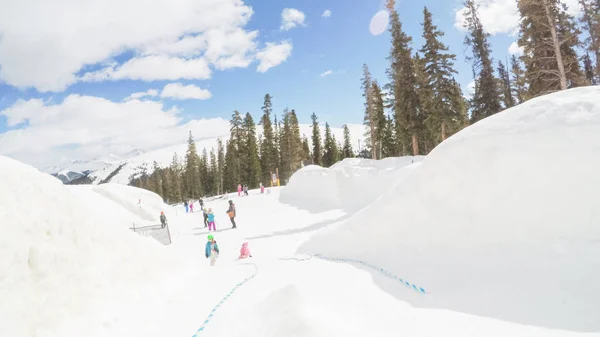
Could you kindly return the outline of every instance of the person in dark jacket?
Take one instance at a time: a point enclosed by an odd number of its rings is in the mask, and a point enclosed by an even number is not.
[[[205,229],[208,225],[208,212],[207,208],[203,208],[204,227]]]
[[[232,229],[236,229],[237,228],[235,220],[236,212],[235,205],[232,200],[229,200],[229,207],[226,213],[227,213],[233,226]]]
[[[167,224],[167,219],[164,213],[164,212],[161,211],[160,220],[161,224],[161,228],[164,228]]]
[[[201,209],[204,209],[204,204],[203,199],[199,199],[199,204]]]

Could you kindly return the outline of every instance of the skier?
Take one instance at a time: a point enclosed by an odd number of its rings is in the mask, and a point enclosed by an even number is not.
[[[160,220],[161,224],[161,228],[165,228],[165,227],[167,224],[167,219],[163,211],[161,211]]]
[[[244,259],[252,256],[248,247],[248,242],[244,242],[242,245],[240,252],[240,255],[238,259]]]
[[[190,212],[189,211],[189,206],[187,201],[184,201],[184,205],[186,213]]]
[[[217,243],[214,239],[213,235],[208,235],[208,240],[205,247],[205,254],[206,258],[210,258],[210,266],[214,266],[219,253],[219,249]]]
[[[229,207],[227,211],[227,213],[233,226],[232,229],[236,229],[237,228],[235,220],[236,212],[235,205],[232,200],[229,200]]]
[[[244,195],[247,196],[248,196],[248,185],[246,184],[244,184],[243,189]]]
[[[240,184],[239,183],[237,188],[238,196],[238,197],[241,196],[242,189],[242,185]]]
[[[192,214],[193,212],[193,207],[194,203],[192,202],[189,203],[190,211]]]
[[[265,188],[263,184],[262,183],[261,181],[260,186],[260,193],[263,194],[264,194],[265,190]]]
[[[204,209],[204,204],[203,199],[199,199],[199,204],[201,209]]]
[[[208,215],[207,211],[208,212],[207,208],[203,208],[204,227],[205,229],[208,225]]]
[[[212,228],[213,231],[216,231],[215,218],[215,216],[211,208],[209,208],[208,211],[207,216],[208,220],[208,224],[209,232]]]

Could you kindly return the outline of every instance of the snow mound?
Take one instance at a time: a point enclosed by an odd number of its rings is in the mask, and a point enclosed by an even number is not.
[[[600,207],[600,190],[600,87],[586,87],[540,97],[481,121],[455,135],[437,147],[403,183],[402,188],[386,191],[383,198],[337,227],[324,230],[306,243],[299,251],[368,261],[426,289],[431,295],[420,296],[400,286],[394,287],[379,283],[387,291],[418,306],[442,308],[531,325],[582,332],[600,331],[600,258]]]
[[[10,179],[0,178],[0,288],[0,336],[42,336],[46,337],[82,335],[87,331],[101,331],[105,325],[103,309],[110,311],[109,299],[113,299],[113,306],[140,295],[141,290],[162,279],[173,263],[167,259],[166,250],[161,244],[150,238],[144,238],[119,225],[118,214],[113,214],[113,208],[98,210],[71,187],[62,185],[60,181],[35,169],[8,158],[0,156],[0,177],[11,177]]]
[[[312,165],[303,168],[295,173],[291,178],[287,186],[281,191],[280,202],[314,212],[320,212],[335,209],[343,209],[349,211],[360,209],[370,204],[381,195],[384,190],[390,186],[390,182],[399,183],[414,169],[424,156],[389,158],[378,161],[368,159],[352,158],[346,159],[328,168]]]

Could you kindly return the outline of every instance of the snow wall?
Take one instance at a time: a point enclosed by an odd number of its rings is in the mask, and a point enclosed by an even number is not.
[[[349,211],[357,210],[370,204],[378,198],[391,182],[398,183],[406,177],[418,164],[425,157],[421,156],[408,156],[397,158],[387,158],[379,161],[375,160],[354,158],[345,159],[329,168],[325,168],[313,165],[305,167],[295,173],[290,179],[289,183],[280,191],[280,202],[313,212],[321,212],[336,209],[343,209]]]
[[[65,186],[58,179],[11,159],[0,156],[0,287],[0,336],[69,336],[84,335],[90,331],[101,331],[104,325],[102,310],[139,296],[141,289],[155,286],[157,281],[169,273],[174,264],[167,250],[152,238],[144,238],[134,233],[123,225],[135,217],[108,199],[100,204],[88,193],[78,187]],[[116,195],[122,191],[112,192],[110,186],[102,186],[103,193]]]
[[[373,274],[375,281],[387,291],[418,306],[442,308],[531,325],[582,332],[600,331],[600,179],[600,87],[584,87],[540,97],[481,121],[465,129],[438,146],[402,184],[387,190],[381,200],[346,220],[345,224],[325,229],[302,246],[300,252],[363,260],[377,265],[427,290],[428,295],[421,295]]]

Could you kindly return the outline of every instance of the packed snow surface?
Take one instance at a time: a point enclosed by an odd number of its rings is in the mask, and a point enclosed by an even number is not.
[[[182,206],[168,207],[154,194],[127,186],[64,186],[55,178],[7,158],[0,159],[0,336],[23,337],[162,337],[166,336],[257,337],[405,336],[494,337],[600,337],[599,229],[596,204],[599,196],[600,113],[598,88],[582,88],[537,99],[480,122],[449,139],[421,161],[405,158],[376,162],[351,159],[327,170],[315,167],[306,168],[293,177],[318,189],[312,195],[337,206],[326,210],[312,210],[302,187],[269,188],[264,195],[252,190],[249,197],[226,195],[205,201],[215,214],[217,231],[213,232],[221,252],[213,268],[203,254],[207,233],[201,212],[185,213]],[[169,247],[129,231],[130,222],[153,222],[163,209],[167,215],[173,243]],[[381,268],[427,290],[425,295],[419,293],[380,272]],[[236,203],[238,228],[233,230],[226,214],[229,199]],[[252,258],[237,261],[241,244],[248,241]],[[333,262],[313,256],[360,260],[376,269],[352,262]],[[361,190],[366,185],[380,190],[375,195]]]
[[[391,180],[383,198],[349,219],[342,225],[324,232],[307,242],[300,251],[368,260],[428,290],[432,296],[412,296],[380,281],[382,289],[417,306],[447,309],[531,325],[577,331],[600,331],[600,207],[600,99],[600,87],[590,87],[571,90],[535,99],[486,119],[460,132],[436,148],[400,186]]]
[[[312,165],[303,168],[293,175],[285,189],[281,191],[280,201],[301,208],[316,212],[333,209],[357,210],[370,204],[378,198],[387,187],[390,181],[399,183],[408,176],[423,158],[423,156],[408,156],[399,158],[388,158],[381,160],[375,160],[355,158],[346,159],[328,168]]]

